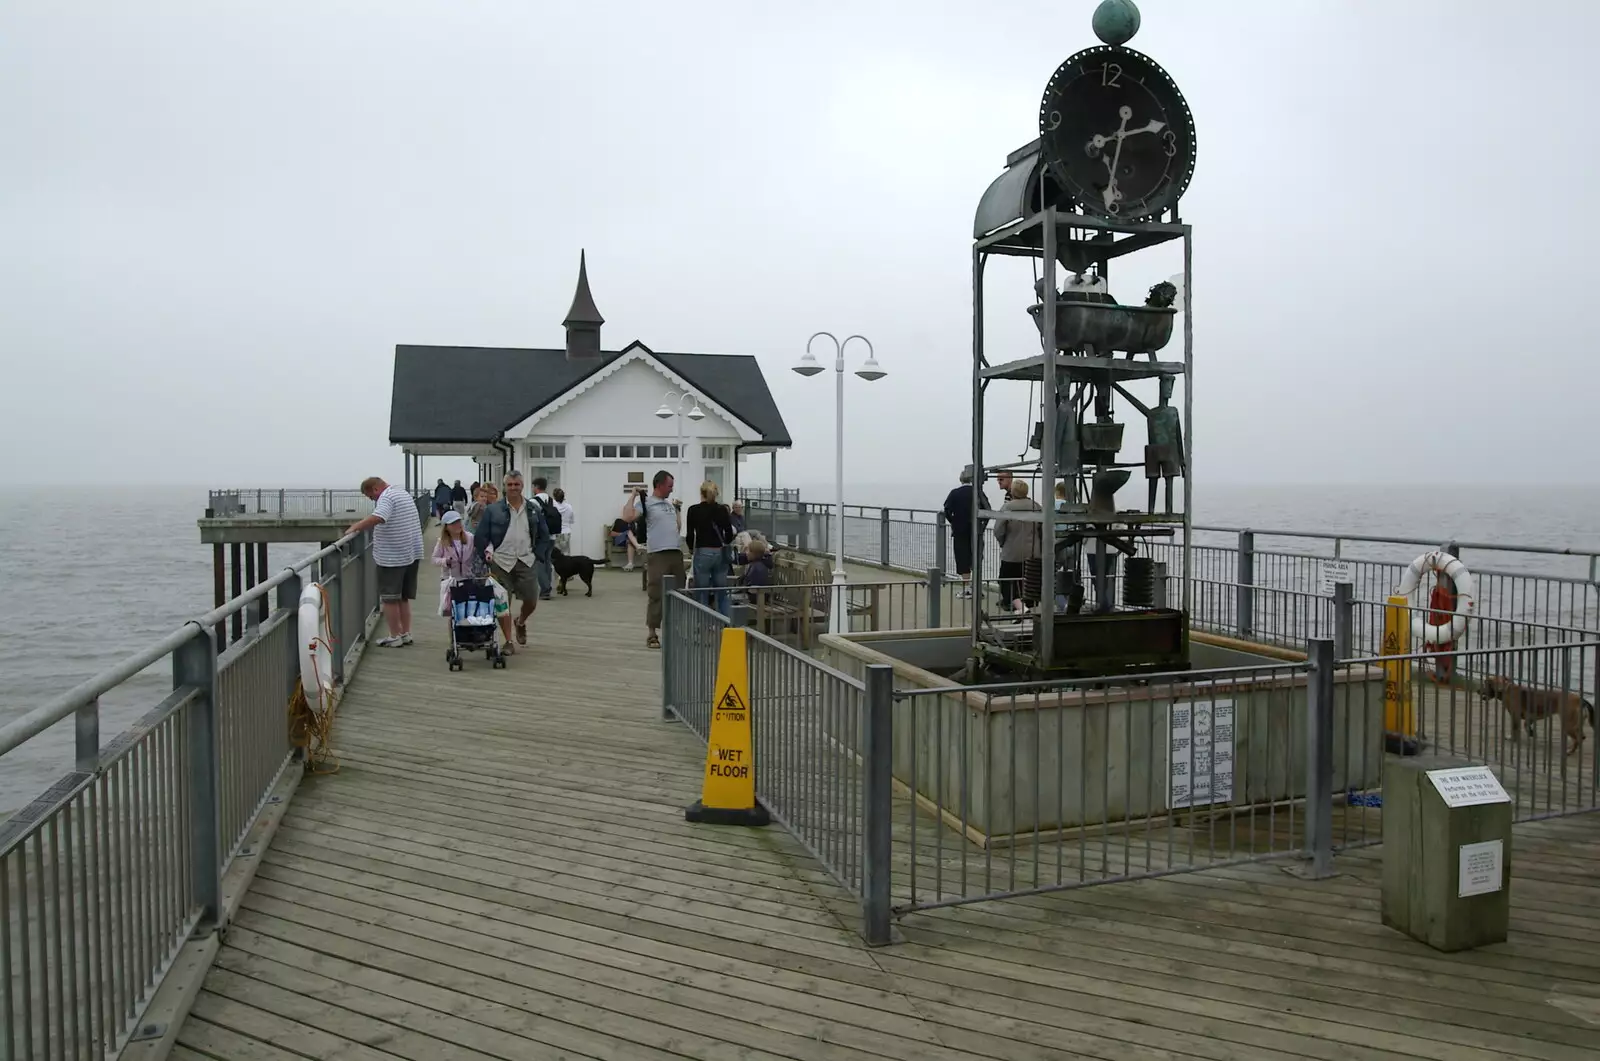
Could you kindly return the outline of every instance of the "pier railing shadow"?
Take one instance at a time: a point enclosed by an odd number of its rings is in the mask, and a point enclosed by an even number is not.
[[[333,633],[335,687],[357,661],[378,607],[369,533],[347,537],[283,571],[0,729],[0,757],[71,719],[75,746],[73,768],[0,825],[0,1060],[110,1056],[135,1040],[168,1038],[175,1022],[144,1020],[164,976],[187,946],[208,962],[228,915],[228,898],[241,895],[254,866],[253,833],[268,806],[283,801],[301,772],[290,736],[289,703],[300,673],[297,606],[304,584],[322,585]],[[170,691],[127,730],[104,744],[100,736],[100,698],[143,671],[163,665],[171,669]],[[217,632],[235,613],[245,616],[244,636],[221,651]]]

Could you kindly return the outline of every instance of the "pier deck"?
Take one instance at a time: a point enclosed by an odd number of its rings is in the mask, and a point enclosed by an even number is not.
[[[600,571],[594,598],[560,598],[539,607],[528,646],[500,672],[473,656],[461,674],[445,670],[443,620],[422,618],[413,648],[371,652],[343,702],[335,735],[342,770],[301,784],[182,1031],[174,1058],[240,1061],[527,1058],[898,1059],[1389,1059],[1594,1058],[1600,1030],[1600,815],[1517,826],[1510,943],[1444,956],[1379,926],[1380,847],[1339,856],[1340,877],[1311,884],[1264,864],[916,914],[899,923],[905,941],[873,951],[859,942],[859,909],[781,828],[750,831],[686,825],[681,808],[697,797],[704,748],[685,727],[659,721],[659,654],[644,647],[638,576]]]

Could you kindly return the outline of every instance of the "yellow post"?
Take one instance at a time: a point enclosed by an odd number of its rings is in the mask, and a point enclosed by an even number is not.
[[[684,811],[689,822],[730,825],[763,826],[771,821],[767,810],[756,801],[746,631],[736,626],[722,630],[701,799]]]
[[[1385,732],[1409,739],[1416,737],[1416,724],[1411,681],[1411,660],[1400,660],[1383,665],[1385,673]],[[1403,656],[1411,653],[1411,630],[1409,597],[1401,596],[1390,596],[1384,610],[1384,629],[1381,656]]]

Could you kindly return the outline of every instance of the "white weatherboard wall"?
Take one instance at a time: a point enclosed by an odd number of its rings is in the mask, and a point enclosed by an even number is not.
[[[698,500],[698,487],[710,462],[702,458],[703,446],[724,446],[726,459],[722,461],[724,492],[730,495],[740,428],[716,413],[697,391],[705,417],[697,422],[682,418],[685,452],[681,475],[678,462],[669,457],[593,459],[585,456],[587,445],[677,445],[678,419],[662,419],[655,415],[667,394],[680,389],[649,362],[638,359],[623,366],[527,426],[525,435],[517,440],[517,466],[527,472],[536,467],[559,467],[554,477],[573,506],[579,527],[573,530],[573,550],[596,558],[604,557],[604,528],[618,516],[625,500],[624,486],[630,472],[640,474],[647,484],[657,470],[667,469],[680,479],[675,493],[688,504]],[[565,444],[565,457],[560,459],[529,458],[529,445]]]

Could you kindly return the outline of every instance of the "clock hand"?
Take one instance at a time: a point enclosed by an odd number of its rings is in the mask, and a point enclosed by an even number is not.
[[[1104,205],[1108,212],[1112,210],[1113,204],[1122,198],[1117,188],[1116,173],[1126,133],[1126,126],[1132,115],[1131,107],[1124,105],[1119,108],[1120,123],[1116,135],[1116,148],[1112,158],[1108,163],[1109,177],[1107,186],[1103,194]]]

